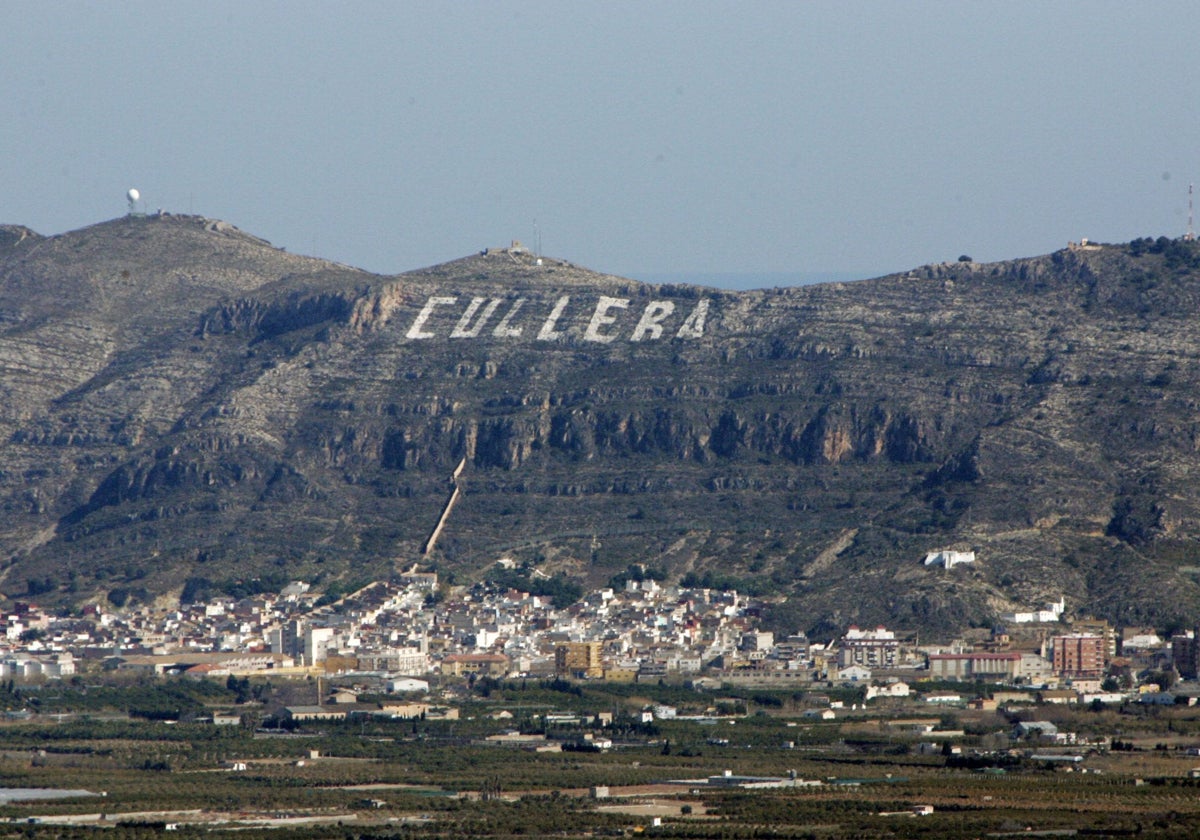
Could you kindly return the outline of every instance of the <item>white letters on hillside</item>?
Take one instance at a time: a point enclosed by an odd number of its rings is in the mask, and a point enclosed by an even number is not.
[[[584,335],[584,340],[605,343],[611,343],[616,336],[612,334],[605,335],[600,333],[601,327],[617,322],[617,316],[608,314],[611,309],[618,308],[623,309],[628,307],[629,300],[601,296]]]
[[[684,322],[676,335],[680,338],[699,338],[703,336],[709,301],[705,299],[701,299],[693,311]]]
[[[406,335],[408,339],[416,339],[433,338],[435,333],[423,331],[422,327],[432,314],[436,306],[443,305],[452,305],[457,302],[457,298],[451,297],[439,297],[435,296],[429,298],[426,304],[420,312],[409,329]]]
[[[525,302],[525,299],[521,298],[514,301],[512,306],[502,319],[493,332],[493,335],[498,338],[512,338],[519,337],[523,331],[521,327],[511,327],[510,323],[516,316]]]
[[[486,306],[473,327],[471,327],[471,321],[479,307],[485,302],[485,298],[473,298],[470,304],[455,328],[451,333],[451,338],[473,338],[477,337],[485,324],[502,301],[494,299]]]
[[[630,340],[636,342],[644,339],[657,340],[662,336],[663,330],[662,321],[674,312],[674,303],[667,301],[662,302],[653,302],[647,306],[632,334]]]
[[[553,341],[562,338],[566,332],[556,330],[555,326],[570,300],[569,296],[563,296],[558,300],[549,316],[539,332],[537,338],[544,341]]]
[[[429,296],[404,335],[409,339],[418,340],[438,338],[475,339],[487,333],[496,339],[515,339],[532,334],[536,325],[535,341],[556,342],[574,338],[586,342],[608,344],[620,339],[636,342],[656,341],[668,336],[684,340],[703,338],[710,302],[706,297],[698,299],[690,311],[678,311],[675,301],[654,300],[647,303],[635,320],[630,299],[602,295],[593,303],[568,295],[558,297],[547,311],[544,301],[539,313],[538,302],[523,298],[512,299],[472,297],[463,305],[457,296]],[[451,312],[440,307],[460,307]]]

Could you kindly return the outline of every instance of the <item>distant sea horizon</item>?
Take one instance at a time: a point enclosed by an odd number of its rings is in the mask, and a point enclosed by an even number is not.
[[[690,284],[730,290],[745,290],[803,286],[823,283],[850,282],[882,276],[888,272],[796,272],[635,272],[622,275],[647,283],[662,284]]]

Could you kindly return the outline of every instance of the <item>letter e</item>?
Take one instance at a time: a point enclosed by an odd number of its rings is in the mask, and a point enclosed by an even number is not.
[[[607,297],[602,295],[597,303],[595,310],[584,335],[584,340],[603,343],[611,343],[614,339],[615,335],[602,335],[599,331],[601,327],[616,322],[617,316],[608,314],[610,309],[626,309],[630,300]]]

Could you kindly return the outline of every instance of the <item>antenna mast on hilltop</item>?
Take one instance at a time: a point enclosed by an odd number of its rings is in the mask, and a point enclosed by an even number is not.
[[[1193,241],[1195,238],[1193,223],[1193,184],[1189,182],[1189,207],[1187,231],[1184,237],[1184,241]]]

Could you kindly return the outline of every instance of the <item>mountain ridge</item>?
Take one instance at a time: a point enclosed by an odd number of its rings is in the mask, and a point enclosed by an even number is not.
[[[341,584],[420,561],[470,580],[504,555],[598,584],[635,562],[771,595],[778,626],[818,631],[853,622],[948,630],[1066,595],[1070,608],[1127,623],[1189,622],[1200,602],[1192,567],[1200,524],[1200,498],[1189,483],[1200,438],[1193,397],[1200,335],[1188,316],[1200,299],[1200,253],[1194,244],[1162,239],[987,264],[947,263],[858,282],[743,292],[639,283],[515,249],[496,249],[388,277],[284,252],[221,221],[170,216],[120,219],[50,238],[13,225],[0,229],[0,492],[4,593],[66,603],[120,593],[136,602],[175,592],[190,578],[219,582],[273,574]],[[464,458],[463,493],[432,556],[420,552],[446,497],[450,472]],[[925,550],[974,547],[977,564],[938,572],[920,566]]]

